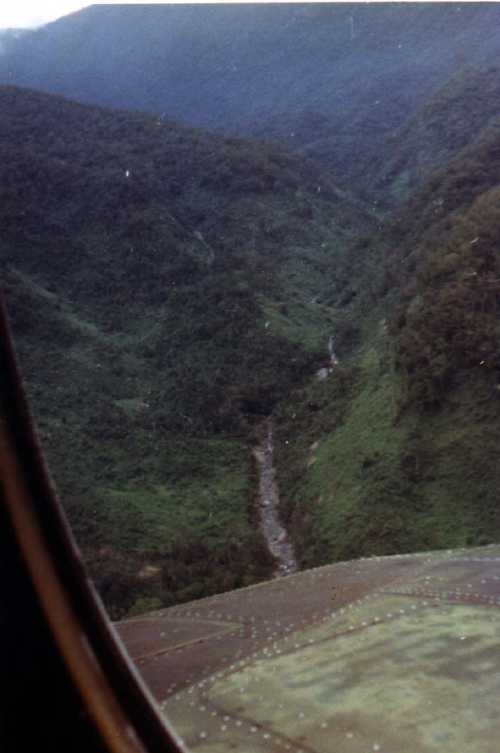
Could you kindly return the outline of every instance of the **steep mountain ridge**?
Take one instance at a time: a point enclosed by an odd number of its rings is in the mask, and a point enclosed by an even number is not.
[[[278,463],[284,510],[302,566],[371,554],[460,546],[497,541],[500,531],[498,504],[498,437],[500,430],[500,327],[497,319],[500,302],[498,161],[500,153],[500,132],[492,126],[435,172],[387,222],[364,255],[365,272],[359,271],[359,289],[372,295],[372,309],[360,317],[364,333],[358,353],[342,362],[326,384],[310,383],[278,408]]]
[[[495,3],[282,4],[92,6],[17,39],[9,39],[0,58],[0,81],[62,94],[79,100],[107,106],[132,108],[166,115],[191,125],[242,134],[256,131],[265,136],[267,120],[271,119],[268,136],[276,135],[275,116],[283,116],[283,134],[291,131],[285,119],[293,121],[301,113],[315,112],[331,118],[331,132],[315,145],[318,135],[310,131],[311,153],[326,160],[339,179],[348,181],[356,165],[362,170],[379,154],[384,139],[404,124],[424,101],[463,66],[487,64],[500,53],[497,29],[500,11]]]
[[[446,166],[462,150],[480,141],[486,130],[500,124],[500,71],[497,67],[479,68],[468,67],[453,78],[429,99],[397,134],[388,139],[381,154],[355,183],[361,187],[364,183],[364,194],[377,195],[387,201],[401,203],[420,187],[432,172]]]

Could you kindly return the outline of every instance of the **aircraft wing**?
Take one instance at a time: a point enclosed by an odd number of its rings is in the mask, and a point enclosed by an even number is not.
[[[383,557],[334,564],[229,593],[166,609],[118,624],[118,629],[143,677],[189,749],[202,753],[292,751],[298,753],[498,753],[500,732],[500,545],[476,549]]]

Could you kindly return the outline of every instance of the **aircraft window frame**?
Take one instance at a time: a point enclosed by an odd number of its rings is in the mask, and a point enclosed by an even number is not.
[[[25,393],[12,341],[5,305],[0,294],[0,362],[1,366],[0,469],[1,514],[7,522],[3,535],[9,538],[10,551],[15,553],[6,564],[12,576],[19,579],[21,568],[32,586],[18,594],[20,605],[23,598],[35,600],[39,611],[81,701],[79,713],[85,717],[85,724],[94,729],[105,750],[114,753],[149,753],[155,751],[167,753],[181,753],[184,749],[177,736],[165,721],[117,635],[87,574],[64,512],[51,483]],[[10,614],[8,624],[1,627],[12,636],[16,633],[16,616],[21,620],[24,613],[22,604],[18,614]],[[11,682],[29,685],[30,677],[11,677],[7,674],[9,692],[16,695]],[[25,750],[9,738],[6,730],[6,750]],[[56,705],[59,692],[67,692],[67,688],[51,688]],[[39,740],[43,750],[49,750],[50,741]],[[19,652],[30,652],[26,644],[19,644]],[[35,673],[37,659],[35,647],[32,666]],[[50,677],[45,677],[49,693]]]

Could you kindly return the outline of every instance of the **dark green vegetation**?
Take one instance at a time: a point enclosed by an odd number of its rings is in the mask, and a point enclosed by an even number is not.
[[[485,127],[498,128],[500,124],[498,101],[500,94],[500,79],[498,67],[479,69],[470,66],[463,69],[433,95],[409,120],[406,125],[388,139],[383,149],[369,167],[368,172],[357,176],[359,187],[367,197],[376,195],[382,202],[399,203],[409,198],[414,190],[419,188],[433,170],[444,167],[462,150],[484,139]]]
[[[360,349],[340,365],[326,383],[313,383],[301,389],[278,412],[280,485],[284,493],[283,514],[288,520],[303,566],[364,555],[486,543],[498,540],[500,532],[498,441],[500,426],[500,191],[497,184],[500,167],[500,130],[485,117],[495,111],[489,99],[482,130],[462,137],[467,146],[431,174],[411,197],[385,224],[364,255],[368,278],[358,270],[360,296],[365,305],[351,307],[351,321],[358,320],[362,331]],[[484,75],[498,87],[500,73],[490,70]],[[377,302],[371,310],[367,305],[369,300]]]
[[[315,90],[299,64],[312,50],[304,29],[325,22],[324,8],[266,10],[304,21],[292,88],[274,81],[275,100],[262,93],[253,60],[253,96],[241,85],[248,107],[230,112],[209,86],[214,104],[202,117],[228,116],[227,127],[251,131],[283,146],[182,128],[164,117],[103,110],[8,86],[0,90],[0,206],[2,271],[21,358],[52,470],[94,578],[115,617],[243,585],[270,575],[273,564],[258,529],[255,503],[257,480],[250,456],[260,421],[272,413],[276,421],[276,453],[283,511],[303,566],[366,555],[485,543],[500,538],[498,439],[500,432],[500,209],[499,70],[467,68],[457,46],[443,46],[443,38],[467,41],[470,30],[484,30],[495,6],[461,6],[465,21],[452,6],[436,6],[432,17],[410,5],[395,26],[386,25],[389,4],[378,18],[358,6],[351,39],[353,8],[343,5],[335,19],[347,26],[350,45],[345,76],[329,100],[333,79],[320,79]],[[387,54],[371,78],[362,78],[360,53],[382,56],[381,32],[406,51],[406,65]],[[286,50],[287,28],[271,25],[255,49]],[[306,88],[318,95],[302,112],[287,113],[286,96],[298,102]],[[327,364],[330,335],[340,362],[323,382],[315,374]],[[421,61],[410,65],[411,29],[425,39]],[[74,16],[84,39],[100,8]],[[253,9],[245,9],[249,39],[258,25]],[[324,60],[328,24],[315,40]],[[477,55],[487,56],[495,40],[488,36]],[[340,24],[332,49],[341,57]],[[356,31],[371,28],[369,45]],[[337,175],[356,195],[338,189]],[[47,30],[47,38],[66,27],[57,24]],[[136,21],[154,18],[138,8]],[[222,73],[216,86],[231,89]],[[386,115],[375,118],[375,101]],[[103,25],[96,50],[108,33]]]
[[[136,114],[107,112],[32,92],[5,87],[0,93],[0,192],[3,276],[22,363],[51,467],[94,578],[114,614],[120,614],[141,597],[168,603],[250,583],[268,574],[273,563],[257,530],[254,511],[255,481],[249,446],[253,426],[324,360],[335,313],[323,303],[333,281],[331,260],[360,227],[370,227],[371,220],[313,166],[279,148],[182,129],[165,120]]]

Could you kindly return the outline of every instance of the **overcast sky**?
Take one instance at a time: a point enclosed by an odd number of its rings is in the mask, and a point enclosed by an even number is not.
[[[14,28],[18,27],[27,28],[38,26],[91,4],[90,2],[78,2],[78,0],[38,0],[38,2],[31,0],[1,0],[0,5],[0,28]]]
[[[101,3],[83,2],[76,0],[0,0],[0,29],[13,28],[33,28],[44,24],[92,4],[130,4],[138,1],[136,0],[109,0]],[[161,0],[149,0],[149,3],[161,4]],[[182,0],[170,0],[170,2],[182,2]],[[201,0],[184,0],[191,2],[196,2]],[[245,0],[232,0],[232,2],[240,2]],[[211,3],[219,0],[210,0]],[[257,0],[262,2],[267,0]]]
[[[33,28],[44,24],[93,4],[135,4],[138,0],[105,0],[101,2],[82,2],[78,0],[0,0],[0,29],[13,28]],[[172,2],[219,2],[219,0],[168,0]],[[232,2],[275,2],[280,0],[225,0]],[[162,0],[149,0],[148,4],[162,4]],[[340,2],[340,0],[315,0],[321,2]],[[293,2],[300,2],[304,0],[287,0]],[[370,0],[378,3],[383,0]],[[450,3],[454,0],[444,0]]]
[[[0,29],[13,28],[32,28],[49,22],[92,4],[106,4],[102,3],[83,2],[76,0],[0,0]],[[115,3],[111,0],[111,4],[128,3],[134,2],[134,0],[119,0]]]

